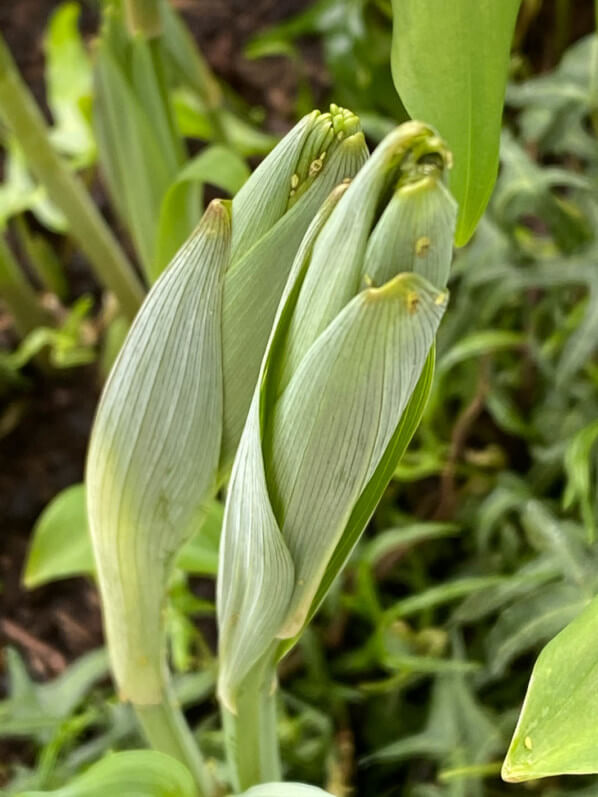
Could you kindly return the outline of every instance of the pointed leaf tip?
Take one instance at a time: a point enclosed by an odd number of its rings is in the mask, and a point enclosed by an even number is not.
[[[596,746],[596,717],[598,713],[598,635],[596,631],[598,620],[598,598],[595,598],[579,616],[546,645],[535,664],[517,726],[502,768],[502,778],[508,782],[516,782],[563,774],[590,774],[598,772],[598,752]]]

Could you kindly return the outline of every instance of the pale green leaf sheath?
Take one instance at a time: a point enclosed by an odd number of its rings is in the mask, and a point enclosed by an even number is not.
[[[221,307],[224,275],[229,257],[231,233],[230,212],[225,202],[213,201],[195,233],[151,291],[133,325],[104,390],[93,429],[87,464],[88,515],[103,602],[105,624],[115,678],[122,697],[140,705],[160,703],[162,692],[162,605],[169,562],[183,541],[185,528],[200,499],[214,484],[222,431]]]
[[[246,691],[244,683],[263,669],[264,677],[279,654],[280,640],[295,637],[305,624],[328,567],[347,530],[353,512],[385,458],[426,363],[447,302],[446,283],[455,218],[454,202],[441,182],[450,156],[432,129],[418,123],[408,123],[386,138],[350,186],[339,186],[316,217],[299,250],[276,320],[233,469],[225,513],[218,584],[218,615],[220,631],[220,698],[230,713],[242,715]],[[431,215],[403,212],[409,189],[416,198],[430,190],[433,200],[421,206],[435,209]],[[272,774],[239,765],[236,784],[247,789],[254,777]],[[359,532],[373,510],[371,505]]]

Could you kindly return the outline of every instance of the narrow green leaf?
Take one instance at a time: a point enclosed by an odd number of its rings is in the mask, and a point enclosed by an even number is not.
[[[439,373],[444,374],[456,365],[466,360],[499,351],[520,348],[526,340],[524,333],[507,330],[493,329],[486,329],[478,332],[474,332],[458,341],[441,359],[438,366]]]
[[[488,202],[498,171],[499,140],[511,42],[520,0],[454,0],[450,3],[440,0],[392,0],[393,12],[392,70],[396,88],[410,115],[434,125],[447,142],[454,155],[454,168],[450,186],[459,205],[459,217],[456,235],[457,245],[463,245],[470,238]]]

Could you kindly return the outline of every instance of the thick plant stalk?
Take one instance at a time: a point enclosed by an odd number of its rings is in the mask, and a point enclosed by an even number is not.
[[[160,0],[125,0],[125,10],[128,29],[131,35],[141,35],[147,38],[151,38],[159,36],[162,32],[162,18],[160,8]]]
[[[277,732],[275,673],[273,668],[258,666],[248,675],[238,695],[238,704],[236,713],[224,708],[222,713],[225,741],[233,788],[236,792],[248,788],[257,783],[281,780],[282,775]]]
[[[144,289],[127,258],[81,182],[70,170],[53,148],[49,140],[47,125],[29,90],[20,76],[4,40],[0,36],[0,115],[15,135],[25,154],[28,164],[51,198],[64,214],[69,224],[70,232],[89,260],[100,282],[113,292],[117,298],[124,314],[129,318],[133,318],[143,299]]]
[[[457,207],[442,181],[451,155],[432,129],[413,121],[390,133],[350,185],[339,186],[318,213],[301,244],[279,308],[232,471],[224,516],[217,594],[220,675],[218,691],[226,726],[236,726],[238,738],[257,712],[255,701],[261,690],[274,691],[274,665],[301,632],[323,597],[321,584],[329,585],[356,543],[421,416],[429,383],[435,335],[446,305],[446,293]],[[273,777],[265,765],[276,756],[260,749],[250,758],[230,733],[227,737],[233,782],[245,788]],[[256,673],[270,673],[256,684]]]
[[[167,684],[159,703],[145,706],[141,705],[136,705],[136,715],[146,737],[150,744],[154,749],[171,756],[184,764],[192,775],[199,792],[199,797],[209,797],[214,791],[214,785],[197,745],[169,684]]]
[[[47,314],[40,305],[36,294],[21,270],[3,236],[0,235],[0,299],[4,301],[12,315],[17,332],[22,337],[37,327],[46,324],[49,320]]]

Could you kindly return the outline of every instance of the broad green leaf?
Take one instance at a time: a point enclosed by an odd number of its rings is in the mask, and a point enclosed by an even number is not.
[[[109,797],[109,795],[122,795],[128,797],[197,797],[197,791],[190,772],[179,762],[170,756],[156,751],[127,751],[112,754],[95,764],[68,784],[56,790],[23,792],[19,797],[42,797],[47,794],[56,797]]]
[[[506,781],[521,781],[561,774],[598,773],[598,753],[596,745],[596,717],[598,710],[598,599],[594,599],[581,613],[544,648],[535,665],[519,720],[503,766],[502,775]]]
[[[329,792],[326,792],[319,788],[304,784],[288,782],[282,783],[274,783],[264,784],[254,787],[243,793],[242,797],[332,797]]]
[[[87,516],[85,484],[77,484],[65,489],[54,498],[43,511],[35,526],[23,577],[24,585],[30,589],[52,581],[73,576],[96,574]],[[190,526],[190,538],[177,555],[176,566],[189,573],[205,575],[217,575],[218,552],[223,512],[222,503],[212,499],[199,509]]]
[[[454,0],[449,5],[443,0],[392,0],[393,22],[392,70],[397,91],[412,118],[421,119],[435,126],[454,154],[454,167],[450,185],[460,208],[455,242],[462,246],[471,237],[489,199],[498,171],[499,141],[511,43],[520,0]]]
[[[30,589],[51,581],[71,576],[92,573],[95,569],[87,522],[84,485],[78,484],[64,490],[55,497],[44,510],[35,525],[23,576],[24,585]]]

